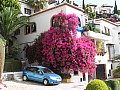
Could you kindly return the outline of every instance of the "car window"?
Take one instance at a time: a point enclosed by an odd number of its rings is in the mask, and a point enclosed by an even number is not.
[[[39,69],[34,67],[31,67],[27,68],[27,70],[33,72],[37,72],[38,70]]]
[[[49,69],[47,68],[42,68],[43,72],[46,73],[52,73],[54,72]]]
[[[42,74],[44,73],[40,70],[37,70],[37,73]]]

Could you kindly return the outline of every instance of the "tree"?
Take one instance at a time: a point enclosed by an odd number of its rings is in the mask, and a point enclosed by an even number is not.
[[[11,7],[16,9],[20,11],[20,7],[19,0],[0,0],[0,11],[1,11],[6,7]]]
[[[93,11],[92,10],[92,9],[88,3],[85,7],[85,13],[87,14]]]
[[[120,15],[120,10],[118,10],[118,15]]]
[[[21,12],[16,9],[12,9],[14,8],[6,7],[8,8],[4,8],[0,13],[0,32],[2,36],[3,36],[6,41],[7,39],[7,47],[9,44],[9,40],[12,40],[13,35],[14,37],[14,32],[19,28],[26,24],[27,24],[28,18],[29,17],[23,16],[19,16],[20,13]]]
[[[114,12],[114,14],[118,14],[117,7],[116,0],[115,1]]]
[[[83,1],[82,7],[85,11],[85,5],[84,0]]]
[[[120,71],[120,63],[119,63],[116,68],[116,69],[113,70],[113,73],[119,73]],[[120,60],[120,55],[113,57],[114,60]]]
[[[116,68],[116,69],[113,70],[113,73],[119,73],[120,71],[120,63],[119,63]]]
[[[48,0],[26,0],[25,2],[33,8],[35,8],[36,11],[40,11],[38,10],[43,9],[47,6],[45,5],[50,1]]]

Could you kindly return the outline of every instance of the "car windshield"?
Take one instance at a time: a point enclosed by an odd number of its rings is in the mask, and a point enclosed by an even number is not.
[[[49,74],[53,73],[50,69],[46,68],[44,68],[42,69],[44,73],[49,73]]]

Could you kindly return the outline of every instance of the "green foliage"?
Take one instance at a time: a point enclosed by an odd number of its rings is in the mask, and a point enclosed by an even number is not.
[[[119,63],[116,68],[116,69],[113,70],[113,73],[117,73],[120,72],[120,63]]]
[[[120,90],[120,79],[115,79],[111,80],[105,81],[107,85],[109,88],[109,90]]]
[[[0,32],[2,36],[3,36],[6,41],[7,39],[7,45],[10,39],[11,41],[14,35],[14,32],[19,28],[26,24],[27,24],[28,18],[27,16],[20,16],[22,17],[19,16],[20,12],[20,11],[17,10],[9,7],[5,8],[0,12]]]
[[[17,58],[17,56],[20,50],[20,48],[18,44],[14,44],[11,48],[10,46],[9,53],[9,55],[13,58]]]
[[[4,68],[4,72],[14,72],[21,71],[22,67],[22,64],[20,60],[15,60],[12,58],[7,59],[5,61]]]
[[[93,27],[91,23],[88,23],[89,28],[90,30],[95,32],[100,33],[100,30],[99,30],[94,27]]]
[[[44,9],[45,8],[47,3],[48,3],[49,0],[26,0],[25,2],[32,7],[40,10],[40,9]]]
[[[94,12],[89,12],[88,14],[89,18],[94,19],[96,17],[96,13]]]
[[[93,80],[87,85],[86,90],[109,90],[105,82],[101,80],[97,79]]]
[[[116,1],[117,0],[115,0],[115,4],[113,12],[115,13],[113,14],[118,14],[117,6]]]
[[[92,10],[92,9],[88,3],[85,7],[85,13],[87,14],[93,11]]]
[[[118,15],[120,15],[120,10],[118,10]]]
[[[113,57],[113,59],[118,60],[120,59],[120,55]]]
[[[0,10],[1,12],[4,8],[9,7],[11,7],[16,9],[20,11],[20,5],[19,0],[0,0]]]

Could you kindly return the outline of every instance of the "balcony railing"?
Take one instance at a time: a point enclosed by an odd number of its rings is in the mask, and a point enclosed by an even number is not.
[[[91,38],[101,40],[107,41],[111,41],[112,39],[112,37],[101,33],[97,33],[92,31],[88,31],[84,33],[86,34],[84,35],[86,35]]]

